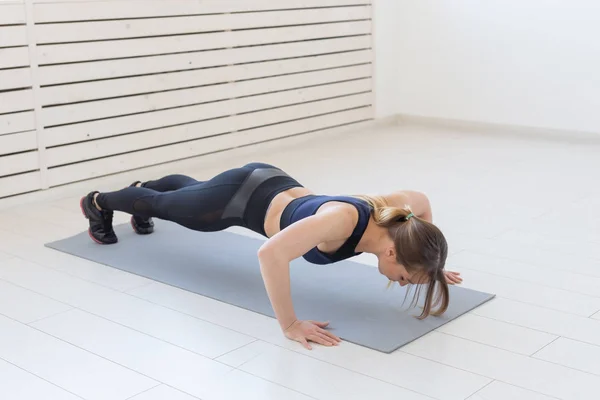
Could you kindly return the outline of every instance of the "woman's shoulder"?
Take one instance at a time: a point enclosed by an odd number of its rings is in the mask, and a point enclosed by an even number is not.
[[[408,206],[414,213],[427,219],[430,219],[431,211],[431,204],[429,198],[424,192],[413,190],[399,190],[387,194],[383,196],[389,206],[401,208]]]
[[[407,205],[413,206],[414,204],[419,203],[428,202],[428,198],[426,194],[422,192],[414,190],[398,190],[381,195],[381,197],[385,199],[387,204],[394,207],[403,207]]]
[[[353,202],[350,198],[342,197],[334,198],[322,204],[319,208],[319,212],[329,212],[336,213],[340,217],[354,219],[354,220],[358,218],[358,211],[356,206],[359,202]]]

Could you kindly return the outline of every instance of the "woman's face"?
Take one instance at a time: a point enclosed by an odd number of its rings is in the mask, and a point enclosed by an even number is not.
[[[403,265],[399,263],[396,259],[395,251],[394,252],[393,248],[387,250],[384,254],[378,257],[378,269],[381,274],[385,276],[390,280],[394,282],[398,282],[402,287],[410,283],[416,283],[411,279],[413,275],[409,273]]]

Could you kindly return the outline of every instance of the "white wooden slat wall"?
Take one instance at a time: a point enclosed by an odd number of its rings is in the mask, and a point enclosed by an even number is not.
[[[0,175],[0,197],[41,188],[44,181],[49,187],[303,133],[332,129],[372,119],[372,25],[370,0],[70,0],[64,3],[53,0],[25,0],[31,3],[28,9],[21,3],[0,6],[0,28],[7,31],[0,38]],[[28,40],[32,42],[37,87],[33,91],[29,69]],[[44,164],[42,181],[39,175],[40,158]],[[37,138],[42,138],[43,151],[38,152]],[[26,10],[32,11],[28,30]],[[27,175],[23,181],[16,181],[17,174]]]
[[[0,1],[0,197],[41,189],[37,135],[35,128],[34,103],[29,53],[29,44],[26,15],[26,9],[24,1]]]

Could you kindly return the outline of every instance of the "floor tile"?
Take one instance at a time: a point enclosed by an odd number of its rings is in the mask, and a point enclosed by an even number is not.
[[[12,364],[0,359],[0,375],[3,379],[0,379],[0,391],[3,400],[32,400],[36,399],[53,400],[81,400],[81,397],[75,395]]]
[[[526,221],[521,225],[521,229],[539,234],[547,235],[557,238],[565,238],[573,240],[583,240],[587,242],[600,243],[600,232],[598,232],[597,219],[564,218],[564,210],[555,210],[534,219]]]
[[[41,251],[37,251],[33,254],[27,254],[19,253],[18,256],[23,259],[32,261],[40,264],[68,274],[77,277],[120,291],[125,291],[153,282],[146,278],[117,269],[63,253],[53,249],[45,248]]]
[[[268,350],[272,345],[262,341],[257,340],[244,346],[234,350],[219,357],[216,360],[232,367],[237,368],[248,361],[257,356]]]
[[[438,331],[465,339],[526,355],[531,355],[557,338],[557,336],[507,323],[471,314],[466,314],[438,328]]]
[[[0,313],[10,318],[26,324],[37,320],[63,312],[72,308],[71,306],[56,301],[23,288],[14,285],[5,281],[0,280]]]
[[[252,374],[236,369],[213,383],[205,390],[209,393],[202,399],[211,400],[238,400],[242,399],[255,400],[278,400],[282,399],[289,400],[312,400],[314,398],[294,388],[286,387],[278,382],[263,379]]]
[[[594,297],[600,297],[600,277],[592,276],[566,271],[552,271],[550,274],[548,268],[543,267],[508,259],[477,253],[469,250],[465,250],[451,257],[452,263],[467,268],[501,276],[554,288],[565,290]]]
[[[71,276],[60,272],[18,259],[14,259],[0,265],[0,278],[54,299],[166,341],[208,357],[215,357],[254,340],[254,338],[148,302],[124,293],[118,292]]]
[[[490,379],[483,376],[452,368],[442,364],[406,353],[401,348],[389,355],[349,343],[345,343],[333,349],[320,347],[309,351],[290,343],[285,343],[283,347],[313,358],[398,386],[424,394],[431,397],[447,400],[456,400],[463,399],[471,393],[489,383]],[[431,376],[435,376],[436,385],[429,384]]]
[[[586,241],[584,237],[576,239],[561,238],[550,235],[517,229],[506,232],[498,236],[498,239],[515,241],[522,245],[532,246],[550,251],[571,255],[580,255],[600,259],[600,247],[595,243],[590,241]],[[600,209],[600,203],[597,208]]]
[[[149,390],[133,397],[128,400],[198,400],[199,398],[192,396],[182,392],[170,387],[163,384]]]
[[[525,263],[543,268],[547,273],[560,274],[562,271],[591,276],[600,277],[600,259],[587,256],[584,252],[569,254],[556,250],[551,250],[522,243],[518,239],[496,238],[490,239],[482,238],[478,238],[467,243],[466,249],[480,254],[484,254],[504,259]]]
[[[430,398],[358,373],[352,372],[273,345],[271,348],[243,364],[240,369],[252,374],[293,389],[319,399],[342,399],[346,400],[363,399],[377,393],[377,398],[382,400],[386,399],[423,400]]]
[[[106,320],[78,310],[73,310],[32,324],[38,329],[103,357],[191,395],[205,399],[213,398],[219,392],[228,392],[232,382],[229,374],[233,369],[224,364]],[[253,385],[261,390],[269,390],[269,386],[277,386],[259,378],[248,376],[246,380],[255,379]],[[273,390],[279,390],[285,393],[285,388],[274,387]]]
[[[488,346],[436,332],[433,332],[403,347],[407,352],[455,367],[483,375],[500,381],[547,395],[557,397],[566,400],[577,400],[586,399],[593,400],[600,389],[600,377],[578,371],[562,366]]]
[[[553,335],[565,337],[597,345],[600,345],[600,321],[590,318],[557,311],[547,308],[509,300],[508,299],[496,298],[479,307],[472,311],[475,314],[521,326],[549,333]]]
[[[398,351],[390,355],[345,342],[335,348],[323,348],[316,346],[310,351],[304,349],[298,343],[290,341],[283,336],[276,320],[210,299],[162,284],[153,284],[135,290],[131,293],[154,302],[232,329],[245,332],[264,341],[346,369],[370,376],[383,381],[412,390],[418,390],[429,396],[451,400],[460,400],[492,381],[484,377],[452,368]],[[237,363],[239,359],[246,360],[248,354],[253,357],[255,352],[262,351],[262,342],[256,342],[223,356],[227,360]],[[429,385],[431,374],[436,375],[436,385]]]
[[[465,235],[478,235],[485,238],[492,238],[514,227],[514,222],[506,218],[502,218],[494,214],[478,214],[466,216],[462,215],[459,219],[456,215],[435,211],[435,224],[445,233],[450,232]]]
[[[242,332],[254,338],[279,341],[282,336],[280,327],[275,319],[261,314],[256,313],[222,302],[171,286],[159,283],[154,283],[126,292],[131,295],[160,306],[227,328],[237,332]],[[248,344],[254,340],[248,340]],[[227,353],[223,352],[219,356]]]
[[[157,382],[138,373],[27,326],[13,320],[0,316],[0,330],[2,337],[0,344],[0,358],[7,361],[81,397],[92,400],[119,399],[125,399],[155,386]]]
[[[73,228],[53,223],[41,223],[33,216],[17,214],[5,211],[0,214],[3,223],[2,230],[17,235],[24,236],[38,244],[43,244],[50,241],[57,240],[68,237],[74,234]],[[35,229],[30,228],[35,225]]]
[[[110,267],[77,257],[27,241],[20,241],[20,243],[11,245],[10,250],[11,254],[25,260],[33,262],[95,283],[121,291],[125,291],[152,282],[148,279]],[[2,234],[0,231],[0,239],[2,239]]]
[[[72,210],[66,210],[46,204],[26,205],[13,207],[8,211],[16,218],[22,218],[25,220],[34,220],[38,221],[38,225],[55,225],[61,227],[72,229],[74,234],[84,231],[87,227],[87,222],[83,216],[78,203],[72,204]]]
[[[0,381],[0,393],[2,393],[2,400],[32,400],[36,399],[53,400],[81,400],[81,397],[75,395],[16,366],[0,359],[0,375],[2,378]]]
[[[15,256],[14,252],[15,248],[26,248],[30,249],[35,248],[39,248],[40,244],[32,239],[22,235],[13,233],[3,229],[0,226],[0,250],[4,255],[4,259],[11,258]],[[0,212],[0,219],[3,218],[2,212]]]
[[[548,361],[593,374],[600,375],[600,346],[590,344],[564,338],[560,338],[538,352],[534,357],[540,359]]]
[[[226,365],[106,320],[78,310],[74,310],[34,323],[35,327],[105,358],[111,360],[174,388],[189,395],[207,400],[236,400],[240,398],[258,400],[272,400],[284,398],[294,400],[308,400],[308,397],[284,387],[241,371],[236,371]],[[155,395],[151,391],[142,393],[141,397]]]
[[[588,316],[600,308],[600,298],[579,294],[566,290],[553,288],[497,275],[465,268],[449,259],[447,269],[460,272],[463,279],[462,285],[467,288],[495,294],[496,296],[531,304],[551,308],[558,311],[568,312],[577,315],[584,316]]]
[[[470,400],[555,400],[555,398],[507,384],[499,381],[494,381],[480,391],[467,399]]]
[[[13,257],[13,255],[8,254],[1,251],[0,252],[0,262],[7,260]]]

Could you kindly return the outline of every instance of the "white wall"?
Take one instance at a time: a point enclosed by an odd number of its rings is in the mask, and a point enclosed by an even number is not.
[[[399,63],[395,43],[398,39],[397,15],[400,13],[402,2],[397,0],[373,0],[373,16],[374,26],[373,33],[374,37],[375,65],[374,77],[376,98],[375,99],[375,113],[376,118],[382,118],[394,115],[398,113],[398,93],[396,87]]]
[[[483,0],[376,0],[376,27],[377,83],[379,116],[394,112],[423,116],[582,131],[600,132],[600,22],[600,2],[593,0]]]

